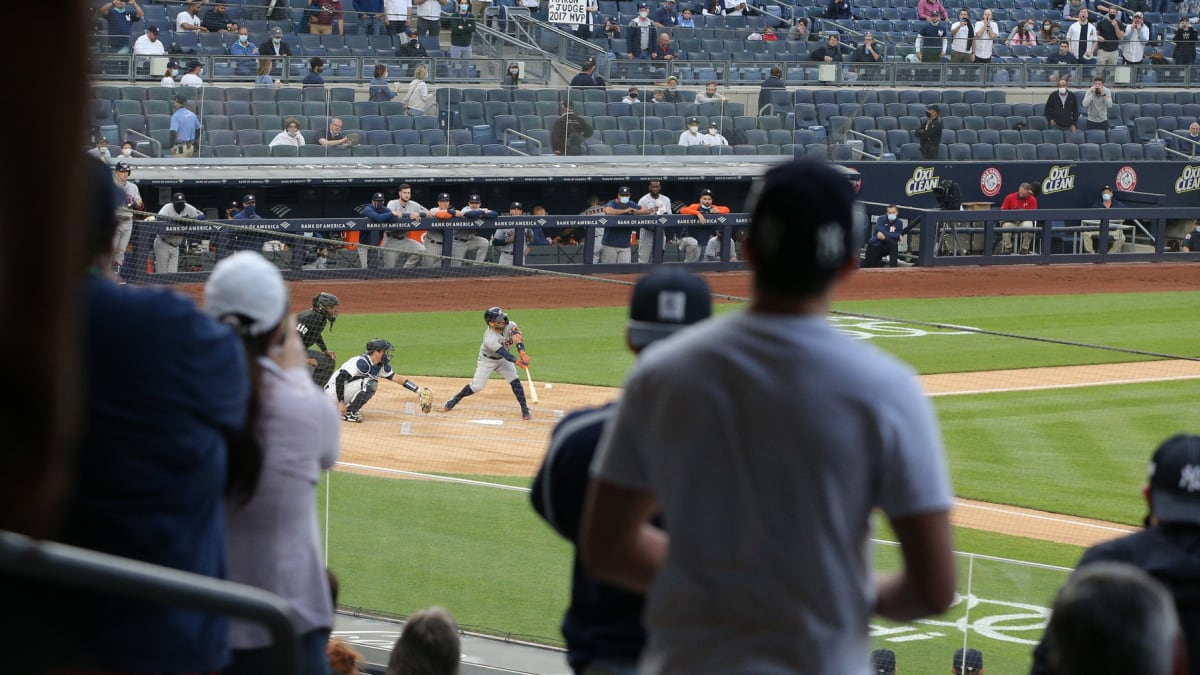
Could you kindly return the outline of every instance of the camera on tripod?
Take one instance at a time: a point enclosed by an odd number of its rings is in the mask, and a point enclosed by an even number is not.
[[[960,187],[954,181],[947,179],[943,179],[932,189],[942,210],[960,210],[962,203],[962,195]]]

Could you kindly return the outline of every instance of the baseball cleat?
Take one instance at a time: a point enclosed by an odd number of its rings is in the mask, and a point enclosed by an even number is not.
[[[449,400],[444,404],[443,409],[448,412],[452,410],[457,403],[453,400]]]
[[[522,419],[525,420],[531,420],[531,415],[530,410],[526,409],[522,411]]]
[[[342,418],[344,421],[360,423],[364,420],[361,414],[357,412],[347,412]]]

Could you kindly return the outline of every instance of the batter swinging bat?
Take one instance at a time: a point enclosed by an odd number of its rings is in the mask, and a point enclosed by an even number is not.
[[[530,400],[535,404],[539,403],[539,400],[537,390],[532,379],[530,368],[527,365],[524,369],[526,374],[530,396]]]

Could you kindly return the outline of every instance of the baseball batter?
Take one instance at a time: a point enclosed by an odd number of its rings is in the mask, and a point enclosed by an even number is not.
[[[375,395],[380,378],[394,383],[395,372],[391,368],[390,362],[394,346],[384,338],[375,338],[366,343],[365,352],[344,362],[324,386],[325,393],[336,402],[344,421],[360,423],[364,420],[359,410]],[[427,412],[426,393],[428,389],[422,389],[410,380],[404,379],[401,386],[420,395],[423,411]],[[432,392],[427,394],[431,402]]]
[[[304,311],[298,315],[296,328],[307,351],[307,360],[314,382],[319,386],[324,386],[332,374],[335,366],[336,354],[326,346],[322,336],[327,322],[331,330],[339,314],[340,300],[332,293],[320,292],[312,298],[312,309]]]
[[[477,365],[473,380],[458,393],[444,404],[444,411],[451,411],[464,398],[484,389],[492,372],[498,372],[509,383],[522,411],[522,419],[531,420],[531,413],[526,401],[524,389],[514,364],[524,367],[529,365],[530,361],[525,349],[523,337],[516,323],[511,321],[501,308],[493,306],[484,311],[484,318],[488,327],[485,331],[477,360]],[[515,346],[519,356],[515,355],[510,348]]]

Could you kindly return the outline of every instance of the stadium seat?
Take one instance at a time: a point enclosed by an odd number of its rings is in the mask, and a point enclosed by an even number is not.
[[[1102,161],[1102,158],[1099,144],[1090,142],[1078,144],[1079,154],[1079,161],[1090,162],[1097,162]],[[1062,158],[1062,153],[1060,148],[1060,158]]]
[[[1059,144],[1055,143],[1044,142],[1036,145],[1035,149],[1036,159],[1041,160],[1057,161],[1060,159]]]
[[[1128,142],[1120,145],[1123,160],[1128,161],[1135,161],[1145,159],[1144,147],[1141,143]],[[1104,146],[1102,146],[1102,155],[1104,152]],[[1106,143],[1105,145],[1111,145]]]
[[[971,160],[971,148],[968,144],[956,142],[948,145],[947,148],[949,161],[959,162]]]
[[[971,146],[971,151],[972,159],[976,161],[991,161],[995,159],[994,152],[994,145],[986,143],[977,143]]]

